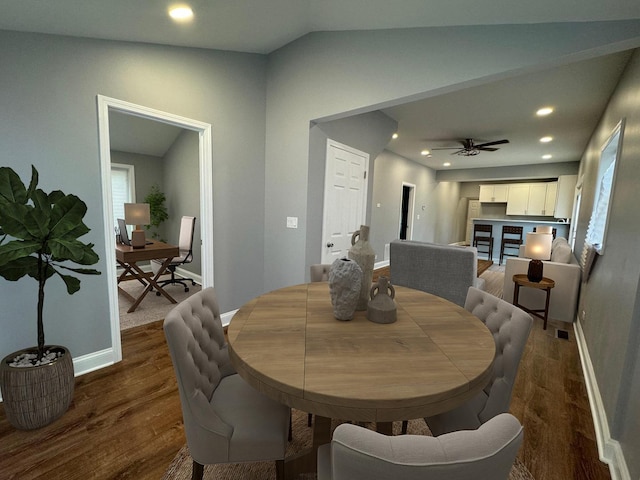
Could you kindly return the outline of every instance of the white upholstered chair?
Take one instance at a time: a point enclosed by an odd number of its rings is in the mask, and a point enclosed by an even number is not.
[[[204,464],[252,462],[276,460],[278,478],[282,478],[284,471],[284,459],[290,419],[290,409],[268,398],[247,384],[235,371],[230,361],[214,289],[206,288],[177,305],[165,318],[164,329],[177,380],[188,447],[193,460],[193,479],[202,479]]]
[[[482,290],[470,287],[467,294],[464,308],[482,320],[490,330],[494,337],[496,348],[496,356],[494,361],[492,378],[486,387],[480,393],[458,408],[424,419],[435,436],[459,430],[475,429],[497,415],[508,412],[513,388],[521,358],[532,326],[532,317],[519,308]]]
[[[387,436],[352,424],[341,424],[335,430],[331,443],[320,447],[318,451],[318,480],[507,480],[510,471],[523,438],[522,428],[518,420],[510,414],[501,414],[488,421],[476,430],[455,432],[437,437],[418,435]]]
[[[311,282],[315,282],[328,281],[331,264],[314,264],[310,266],[310,278]]]

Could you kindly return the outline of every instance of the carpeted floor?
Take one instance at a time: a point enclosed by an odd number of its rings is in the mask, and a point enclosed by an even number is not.
[[[229,480],[263,480],[276,479],[275,462],[252,462],[254,463],[210,465],[205,466],[204,473],[204,480],[224,479]],[[293,425],[293,439],[287,450],[287,457],[311,446],[312,428],[307,426],[307,413],[292,409]],[[163,477],[163,480],[190,480],[192,471],[192,460],[185,445],[177,454]],[[508,480],[534,480],[533,476],[517,458]],[[409,421],[408,434],[417,435],[431,435],[424,421],[420,420]],[[300,475],[299,480],[311,480],[316,478],[315,474]],[[400,434],[401,422],[394,422],[394,435]],[[333,429],[341,422],[334,419],[333,424]],[[376,424],[366,424],[368,428],[373,428]]]
[[[120,328],[123,330],[155,321],[163,319],[165,316],[175,305],[163,296],[156,296],[156,291],[148,293],[133,313],[126,313],[132,303],[123,295],[119,294],[118,298],[119,306]],[[189,283],[189,292],[184,292],[184,288],[180,285],[168,285],[163,288],[179,303],[187,298],[191,295],[201,290],[201,286],[197,284],[193,286]],[[118,285],[125,290],[136,299],[144,289],[140,283],[134,280],[122,282]],[[168,275],[161,277],[161,279],[170,278]]]

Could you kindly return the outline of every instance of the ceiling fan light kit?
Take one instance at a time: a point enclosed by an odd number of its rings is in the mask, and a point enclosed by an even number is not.
[[[462,145],[462,148],[456,147],[452,147],[432,148],[432,150],[441,150],[454,149],[458,151],[452,153],[452,155],[465,156],[473,156],[477,155],[483,151],[493,152],[499,149],[492,146],[497,145],[506,144],[510,141],[506,139],[478,144],[474,143],[473,139],[467,138],[458,142]]]

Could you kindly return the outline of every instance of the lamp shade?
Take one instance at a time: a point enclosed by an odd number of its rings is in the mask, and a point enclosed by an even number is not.
[[[526,233],[525,256],[528,258],[538,260],[548,260],[551,255],[551,248],[553,239],[551,233]]]
[[[546,225],[537,225],[535,229],[535,233],[541,233],[548,234],[552,234],[553,232],[552,226]]]
[[[125,223],[131,225],[146,225],[150,224],[150,205],[146,203],[124,203],[125,213]]]

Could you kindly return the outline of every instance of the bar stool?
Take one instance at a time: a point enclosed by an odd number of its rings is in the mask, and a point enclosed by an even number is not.
[[[552,237],[555,241],[557,230],[557,228],[553,227],[552,230]],[[536,232],[537,228],[538,227],[533,227],[533,232]]]
[[[472,246],[477,248],[478,253],[486,253],[488,256],[488,260],[492,261],[493,244],[492,225],[488,224],[474,224],[473,239]],[[477,246],[484,246],[488,247],[488,251],[480,250]]]
[[[505,256],[519,257],[519,248],[523,241],[522,239],[523,227],[519,226],[514,226],[504,225],[502,228],[502,233],[499,264],[501,266],[504,255]],[[515,253],[511,252],[515,249]]]

